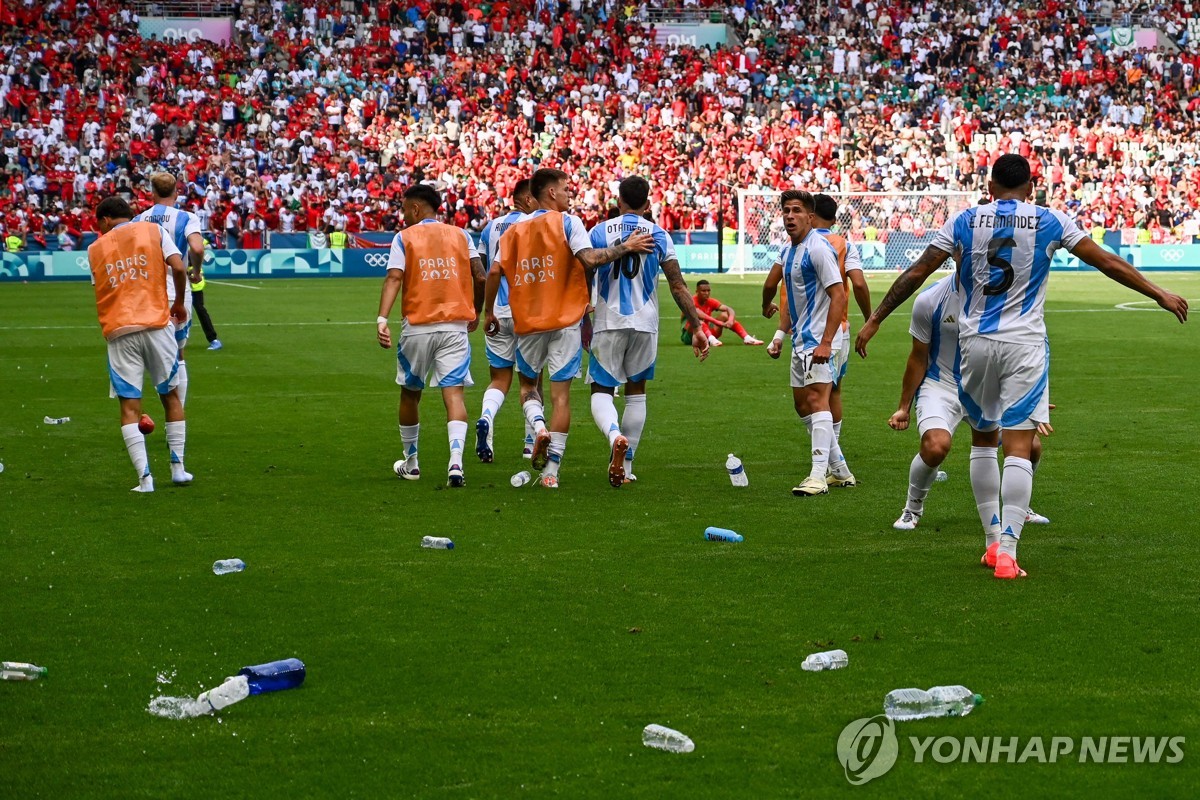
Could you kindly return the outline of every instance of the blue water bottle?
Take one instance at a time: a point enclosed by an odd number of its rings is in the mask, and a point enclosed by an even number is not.
[[[291,658],[263,664],[245,667],[237,674],[247,677],[250,690],[250,694],[254,695],[299,687],[304,682],[306,671],[304,663],[298,659]]]
[[[743,542],[743,536],[729,529],[714,527],[707,527],[704,533],[704,538],[709,541],[739,542]]]

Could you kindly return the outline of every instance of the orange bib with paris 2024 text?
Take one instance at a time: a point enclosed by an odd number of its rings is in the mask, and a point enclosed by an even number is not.
[[[450,322],[470,322],[476,318],[473,296],[473,282],[467,238],[462,229],[444,223],[430,222],[410,226],[400,233],[405,253],[405,266],[403,277],[402,314],[410,326]]]
[[[168,269],[162,251],[160,226],[152,222],[131,222],[110,230],[87,249],[94,286],[98,315],[103,334],[109,340],[135,331],[165,328],[170,321],[166,282]]]
[[[563,214],[553,211],[516,223],[506,231],[500,240],[499,266],[509,283],[509,301],[516,335],[525,335],[562,329],[577,324],[583,317],[590,299],[585,267],[574,257],[565,233]]]

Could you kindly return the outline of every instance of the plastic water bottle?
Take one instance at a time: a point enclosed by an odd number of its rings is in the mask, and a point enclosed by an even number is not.
[[[61,425],[70,422],[70,417],[53,418],[48,415],[44,417],[43,423],[49,425]]]
[[[944,471],[938,470],[935,475],[935,480],[938,482],[943,482],[948,480],[948,474]]]
[[[254,695],[299,687],[305,681],[306,671],[304,663],[295,657],[264,664],[242,668],[237,675],[248,681],[249,693]]]
[[[228,678],[221,685],[199,695],[196,701],[198,707],[197,711],[202,714],[211,714],[248,697],[251,692],[246,678],[240,675]]]
[[[829,651],[814,653],[807,656],[801,664],[801,668],[806,671],[824,671],[845,668],[848,664],[848,655],[844,650],[836,649]]]
[[[424,536],[421,543],[422,548],[441,549],[454,549],[454,543],[451,539],[443,537]]]
[[[678,731],[656,724],[650,724],[643,729],[643,746],[664,750],[675,753],[689,753],[694,751],[695,745],[689,737]]]
[[[743,542],[743,536],[729,529],[709,526],[704,533],[704,538],[709,541],[739,542]]]
[[[884,709],[887,718],[900,721],[920,719],[931,717],[964,716],[970,713],[975,706],[981,704],[985,698],[960,685],[952,686],[935,686],[927,691],[914,688],[892,690],[885,698]]]
[[[0,680],[34,680],[47,675],[47,669],[30,663],[5,661],[0,663]]]
[[[510,483],[514,488],[518,488],[528,484],[532,480],[531,472],[523,470],[513,475],[510,479]]]
[[[745,472],[743,465],[740,459],[733,454],[729,454],[726,463],[726,468],[733,486],[743,487],[748,485],[748,477]]]
[[[240,559],[235,558],[233,559],[226,559],[215,561],[212,568],[215,575],[220,575],[243,571],[247,565]]]

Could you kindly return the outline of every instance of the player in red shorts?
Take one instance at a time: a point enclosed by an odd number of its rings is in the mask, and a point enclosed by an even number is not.
[[[720,338],[725,329],[730,329],[748,345],[762,345],[763,341],[753,337],[736,319],[735,310],[711,296],[711,284],[706,280],[699,280],[693,300],[697,312],[702,321],[702,332],[707,336],[709,345],[713,347],[722,345]],[[683,337],[685,343],[691,343],[691,332],[688,323],[683,320]]]

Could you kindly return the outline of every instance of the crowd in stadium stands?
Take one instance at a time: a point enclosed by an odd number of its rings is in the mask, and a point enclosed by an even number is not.
[[[189,205],[227,246],[260,246],[265,231],[394,230],[399,222],[397,198],[412,181],[433,181],[445,192],[447,220],[474,231],[505,208],[513,185],[539,165],[564,167],[576,176],[576,210],[589,224],[603,217],[623,176],[639,172],[652,180],[655,220],[668,229],[716,229],[720,201],[727,226],[736,224],[735,187],[911,192],[929,189],[983,191],[986,168],[999,153],[1019,152],[1033,162],[1041,201],[1072,214],[1086,227],[1145,228],[1153,242],[1195,235],[1200,191],[1200,89],[1194,84],[1200,53],[1186,38],[1195,0],[1142,4],[980,0],[838,0],[835,4],[772,0],[623,3],[612,0],[379,0],[244,0],[235,6],[235,40],[229,44],[142,39],[131,3],[110,0],[0,0],[0,239],[16,231],[30,247],[57,233],[69,249],[92,227],[91,208],[112,192],[145,206],[150,172],[166,168],[187,179]],[[674,8],[727,21],[741,43],[714,50],[656,43],[651,20]],[[1166,46],[1115,51],[1092,27],[1110,23],[1157,28]],[[885,230],[897,220],[870,219]]]

